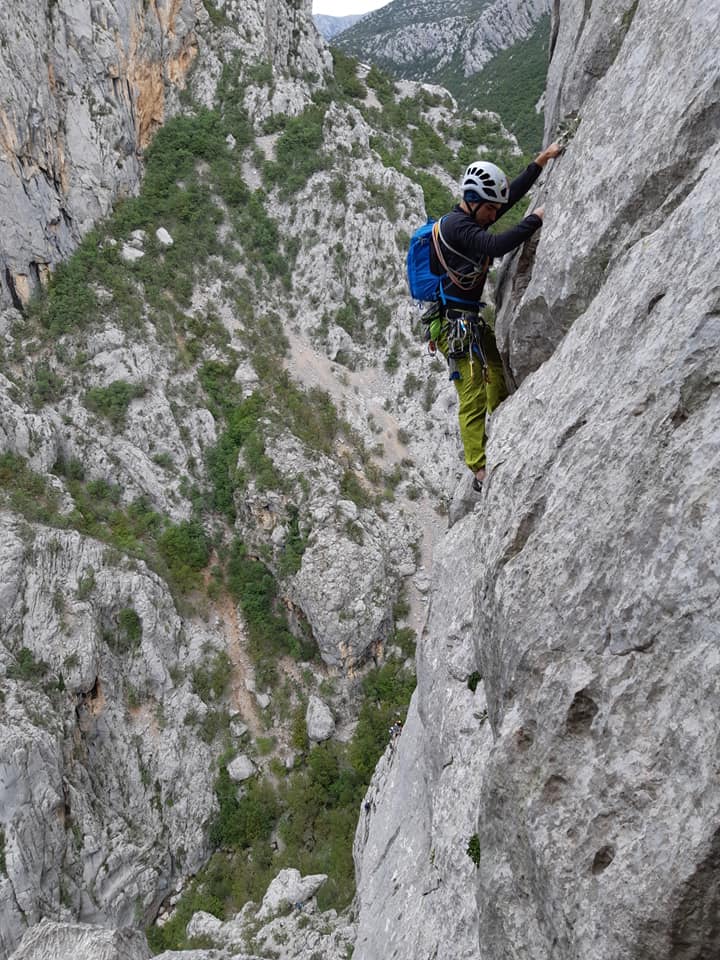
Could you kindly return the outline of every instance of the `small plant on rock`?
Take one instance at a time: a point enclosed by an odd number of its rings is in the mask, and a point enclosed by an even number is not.
[[[477,868],[480,866],[481,854],[480,840],[477,833],[470,838],[466,852]]]

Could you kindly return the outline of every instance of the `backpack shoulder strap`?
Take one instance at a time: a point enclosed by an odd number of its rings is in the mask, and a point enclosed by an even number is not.
[[[443,238],[441,228],[442,218],[433,225],[432,236],[434,248],[439,261],[448,277],[455,286],[462,290],[469,290],[476,284],[483,271],[481,266],[470,258],[451,247]],[[473,266],[473,271],[466,275],[461,275],[451,269],[448,265],[441,249],[441,243],[452,252]]]
[[[437,221],[437,231],[440,242],[452,253],[474,266],[479,267],[478,262],[457,250],[449,244],[443,235],[441,225],[444,217]]]

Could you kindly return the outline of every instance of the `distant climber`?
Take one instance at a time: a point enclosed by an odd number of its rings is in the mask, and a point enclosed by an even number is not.
[[[535,182],[548,161],[563,152],[559,143],[553,143],[538,155],[519,176],[510,183],[503,171],[493,163],[479,160],[469,165],[461,181],[462,201],[434,225],[430,253],[430,269],[440,278],[436,304],[425,314],[431,344],[436,345],[446,358],[459,397],[459,422],[466,463],[474,475],[473,489],[480,493],[486,474],[486,413],[490,413],[508,396],[503,369],[493,330],[483,318],[481,299],[488,271],[494,257],[501,257],[519,246],[543,225],[544,208],[537,209],[507,231],[491,235],[487,229],[524,196]]]

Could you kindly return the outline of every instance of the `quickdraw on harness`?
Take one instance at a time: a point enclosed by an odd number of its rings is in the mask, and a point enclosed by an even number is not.
[[[422,316],[422,321],[426,326],[425,339],[428,344],[428,350],[432,356],[437,352],[436,341],[444,335],[447,345],[446,357],[449,369],[449,379],[454,380],[462,379],[456,360],[468,357],[470,362],[471,378],[473,374],[473,366],[475,357],[479,360],[484,378],[487,379],[488,369],[487,357],[483,348],[483,335],[487,326],[480,312],[487,305],[482,302],[476,303],[473,310],[444,309],[439,302],[432,305]]]
[[[470,363],[470,375],[472,380],[474,358],[477,357],[480,363],[483,377],[487,381],[488,371],[488,363],[482,344],[482,337],[485,326],[485,320],[478,314],[462,311],[450,310],[445,314],[443,330],[446,336],[448,345],[447,356],[450,380],[461,380],[461,375],[456,361],[467,356]]]

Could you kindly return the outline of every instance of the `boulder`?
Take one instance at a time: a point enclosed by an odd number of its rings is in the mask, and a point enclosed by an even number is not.
[[[160,243],[164,246],[172,246],[174,242],[172,237],[166,229],[161,227],[156,230],[156,237]]]
[[[231,779],[236,782],[242,782],[250,778],[255,774],[256,770],[254,763],[247,755],[240,754],[231,761],[227,766],[228,773]]]
[[[309,699],[305,717],[308,737],[311,741],[318,742],[330,739],[335,731],[335,720],[327,704],[317,696],[311,695]]]
[[[258,920],[267,919],[288,907],[297,904],[303,904],[312,898],[327,879],[326,875],[313,875],[302,877],[299,871],[293,868],[289,868],[281,871],[269,886],[256,916]]]

